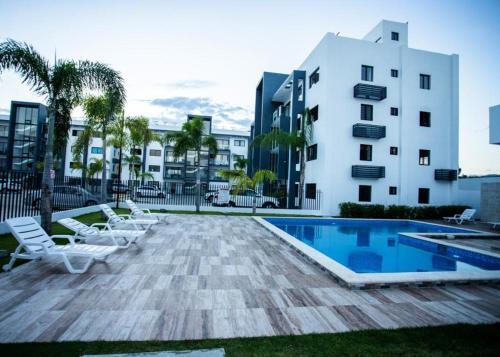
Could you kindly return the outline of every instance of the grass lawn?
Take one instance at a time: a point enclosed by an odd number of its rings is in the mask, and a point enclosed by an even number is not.
[[[15,250],[18,244],[14,237],[10,234],[0,235],[0,250],[6,250],[9,254]],[[237,213],[215,212],[203,212],[197,213],[194,211],[168,211],[169,213],[182,214],[218,215],[245,216],[251,216],[251,213]],[[102,217],[100,212],[93,213],[87,214],[75,218],[84,223],[89,225],[93,223],[102,222],[107,222]],[[63,227],[57,223],[53,224],[52,234],[73,234],[75,233]],[[7,264],[10,258],[8,255],[4,257],[0,257],[0,273],[2,272],[1,267],[5,264]],[[260,216],[273,216],[280,217],[293,216],[295,215],[281,214],[256,214]],[[114,210],[119,214],[128,214],[130,210],[123,208]],[[16,266],[28,262],[27,260],[17,260],[14,266]],[[59,240],[55,239],[56,243],[66,244],[68,240]],[[152,212],[160,212],[158,211],[152,210]]]
[[[210,348],[224,348],[227,356],[370,356],[391,356],[395,355],[410,356],[498,356],[500,349],[500,324],[484,325],[469,325],[461,324],[436,327],[399,329],[395,330],[372,330],[333,334],[316,334],[296,336],[286,336],[251,338],[242,338],[222,340],[181,341],[109,342],[79,342],[10,344],[0,345],[0,350],[4,356],[80,356],[86,354],[127,353],[154,351],[199,349]]]

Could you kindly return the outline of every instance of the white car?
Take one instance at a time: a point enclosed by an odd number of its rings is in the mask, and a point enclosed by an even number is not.
[[[256,207],[263,208],[279,208],[279,201],[277,198],[269,196],[264,196],[258,193],[251,189],[240,191],[233,189],[230,190],[226,189],[219,189],[213,199],[213,205],[236,207],[253,207],[254,196],[256,200]]]
[[[169,198],[167,194],[156,187],[143,185],[138,187],[137,187],[134,192],[135,192],[135,197],[150,197],[165,198]]]

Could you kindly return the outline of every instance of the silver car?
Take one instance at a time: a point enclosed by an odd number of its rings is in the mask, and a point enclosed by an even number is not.
[[[69,209],[95,205],[99,203],[100,198],[83,188],[78,186],[58,185],[60,186],[54,186],[53,195],[53,209]],[[37,190],[26,198],[26,204],[31,205],[36,208],[40,208],[41,198],[42,193],[41,190]]]

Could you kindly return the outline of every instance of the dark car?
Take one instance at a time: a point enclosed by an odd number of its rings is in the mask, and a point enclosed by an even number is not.
[[[53,195],[53,205],[54,209],[70,209],[99,204],[100,198],[81,187],[62,185],[60,186],[54,186]],[[41,190],[38,190],[27,196],[25,203],[34,207],[40,208],[41,198]]]
[[[127,185],[123,184],[116,184],[116,183],[112,185],[112,192],[115,193],[129,193],[130,191],[129,187]]]

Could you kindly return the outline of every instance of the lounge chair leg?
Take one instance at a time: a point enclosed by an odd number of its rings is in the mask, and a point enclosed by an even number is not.
[[[11,252],[11,258],[8,264],[3,265],[3,270],[6,271],[10,271],[12,268],[14,264],[17,259],[18,255],[22,249],[22,247],[20,244],[12,254]]]
[[[78,274],[86,272],[90,266],[94,259],[93,257],[90,257],[81,269],[75,269],[71,263],[66,255],[63,255],[62,257],[65,265],[69,272],[73,274]]]

